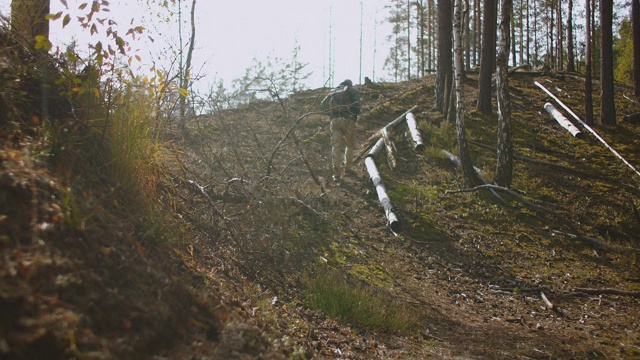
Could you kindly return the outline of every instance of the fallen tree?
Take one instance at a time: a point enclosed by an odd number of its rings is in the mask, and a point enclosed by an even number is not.
[[[415,117],[413,113],[410,112],[406,114],[407,127],[408,126],[414,145],[415,150],[423,150],[424,146],[420,133],[417,127],[417,122]]]
[[[379,172],[376,166],[374,159],[375,155],[385,146],[385,140],[381,137],[373,147],[365,159],[365,165],[377,193],[378,197],[386,216],[388,225],[395,234],[401,230],[401,225],[395,213]]]
[[[561,101],[552,93],[542,85],[536,81],[533,83],[551,97],[570,114],[586,129],[590,132],[608,149],[617,157],[621,160],[639,176],[640,176],[640,172],[613,148],[594,130],[577,116],[572,110]]]
[[[418,106],[416,105],[411,108],[395,119],[377,131],[368,138],[363,144],[354,161],[357,162],[378,140],[381,137],[391,129],[396,126],[405,119],[405,115],[415,110]]]
[[[564,128],[571,133],[571,135],[577,138],[582,136],[582,132],[561,113],[550,103],[547,102],[544,106],[544,108],[558,123],[560,125]]]

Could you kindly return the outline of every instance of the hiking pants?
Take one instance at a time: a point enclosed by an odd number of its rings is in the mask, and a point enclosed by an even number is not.
[[[339,117],[331,119],[330,125],[332,149],[331,153],[332,157],[332,175],[337,176],[341,176],[343,170],[350,170],[353,163],[353,153],[355,145],[355,139],[356,121],[353,119]]]

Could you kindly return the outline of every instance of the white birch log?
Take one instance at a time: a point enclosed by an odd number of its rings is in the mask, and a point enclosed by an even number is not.
[[[536,81],[533,83],[555,100],[558,104],[562,107],[570,114],[586,129],[590,132],[608,149],[639,176],[640,176],[640,172],[613,148],[594,130],[583,121],[567,106],[561,101],[552,93],[542,85]]]
[[[380,202],[384,210],[388,225],[394,233],[398,233],[401,229],[400,223],[394,211],[390,200],[385,188],[380,174],[374,160],[374,155],[381,150],[384,145],[384,139],[380,138],[368,155],[365,159],[365,165],[377,193]]]
[[[417,128],[417,122],[413,113],[409,112],[406,116],[407,125],[411,134],[414,145],[415,150],[420,150],[424,148],[424,145],[422,140],[421,135]]]
[[[379,139],[371,149],[369,152],[368,157],[373,156],[375,156],[385,145],[384,139],[381,136]]]
[[[550,103],[547,102],[544,106],[544,108],[549,114],[553,116],[556,121],[564,128],[571,133],[572,136],[577,137],[581,137],[582,135],[581,131],[572,123],[561,113]]]
[[[454,166],[457,170],[461,170],[462,168],[461,163],[458,157],[448,151],[443,149],[442,152],[453,164]],[[481,178],[485,176],[485,172],[481,169],[475,166],[474,165],[474,169],[478,174]]]

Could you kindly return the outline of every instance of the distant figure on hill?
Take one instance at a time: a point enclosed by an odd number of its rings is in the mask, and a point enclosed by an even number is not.
[[[348,175],[353,174],[352,166],[353,164],[353,153],[355,145],[356,125],[360,111],[360,95],[358,91],[354,89],[351,80],[346,79],[337,87],[329,92],[326,97],[322,100],[321,105],[323,110],[330,118],[330,125],[332,149],[331,151],[332,163],[332,179],[336,182],[340,181],[343,170]]]

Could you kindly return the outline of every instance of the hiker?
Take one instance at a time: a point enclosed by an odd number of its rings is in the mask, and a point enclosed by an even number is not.
[[[324,111],[330,118],[331,143],[332,145],[331,155],[332,161],[332,179],[336,182],[340,181],[343,169],[346,175],[354,175],[352,168],[353,162],[353,153],[355,145],[356,125],[360,111],[360,95],[358,91],[353,88],[352,80],[346,79],[337,87],[329,92],[325,98],[321,101],[321,106]]]

